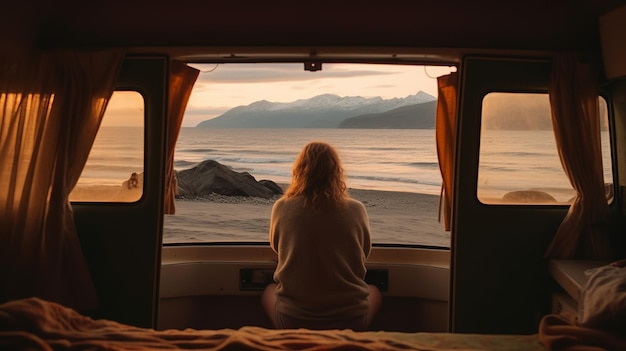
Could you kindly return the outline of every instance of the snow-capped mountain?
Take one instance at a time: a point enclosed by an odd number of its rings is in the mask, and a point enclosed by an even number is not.
[[[403,98],[383,99],[379,97],[368,98],[357,96],[342,97],[331,94],[323,94],[307,99],[302,99],[287,103],[276,103],[265,100],[257,101],[246,106],[238,106],[213,119],[206,120],[198,124],[198,127],[233,128],[337,128],[345,119],[362,115],[379,114],[402,107],[435,101],[435,97],[421,91],[416,94]]]

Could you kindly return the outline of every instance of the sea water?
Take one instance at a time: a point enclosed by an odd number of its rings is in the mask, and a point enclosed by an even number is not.
[[[175,151],[175,169],[179,171],[191,168],[206,160],[215,160],[238,172],[247,172],[258,180],[271,180],[277,183],[288,184],[291,180],[291,168],[300,151],[309,141],[325,141],[337,148],[343,163],[349,188],[389,191],[401,191],[428,194],[439,194],[441,190],[441,177],[436,149],[435,130],[431,129],[216,129],[209,128],[184,127],[180,132]],[[536,188],[543,188],[555,193],[570,192],[572,188],[566,176],[558,156],[552,131],[507,131],[485,132],[481,141],[478,181],[478,189],[488,196],[500,196],[506,191],[524,189],[534,182]],[[143,133],[140,127],[102,127],[81,178],[79,184],[119,185],[134,172],[139,173],[143,171]],[[605,182],[613,182],[607,134],[603,139],[603,150]]]
[[[290,182],[293,163],[304,146],[310,141],[325,141],[334,146],[339,152],[346,174],[348,187],[362,189],[416,192],[430,194],[436,194],[440,191],[441,179],[437,160],[433,130],[388,130],[356,129],[226,129],[182,128],[175,152],[175,169],[180,170],[192,167],[205,160],[215,160],[230,167],[237,172],[248,172],[258,180],[266,179],[285,184]]]
[[[435,130],[406,129],[402,130],[378,129],[231,129],[181,128],[175,151],[175,169],[179,171],[191,168],[206,160],[215,160],[239,172],[247,172],[258,180],[271,180],[285,185],[291,181],[291,170],[294,162],[303,146],[312,141],[324,141],[333,145],[339,152],[345,170],[348,188],[439,195],[441,190],[441,178],[436,149]],[[552,131],[488,131],[482,135],[477,183],[478,196],[501,197],[504,192],[528,188],[528,182],[534,182],[534,187],[555,194],[563,191],[563,201],[572,196],[572,190],[559,160]],[[78,184],[111,185],[118,186],[134,172],[143,172],[143,129],[135,127],[102,127]],[[382,220],[395,228],[381,229],[376,220],[380,208],[367,203],[372,220],[372,241],[380,243],[389,243],[448,246],[450,237],[439,222],[437,205],[433,202],[432,209],[418,208],[416,204],[407,205],[407,213],[397,220]],[[252,226],[233,219],[227,228],[211,223],[208,216],[191,219],[196,225],[176,225],[172,223],[183,218],[177,211],[178,217],[166,217],[164,242],[187,242],[238,241],[267,241],[268,214],[264,214]],[[609,160],[608,135],[604,135],[603,151],[605,160]],[[610,162],[604,162],[606,182],[612,179]]]

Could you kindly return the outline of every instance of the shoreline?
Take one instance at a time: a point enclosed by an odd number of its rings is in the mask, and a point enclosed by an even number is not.
[[[270,199],[222,196],[223,195],[212,195],[205,198],[176,200],[176,213],[164,217],[164,243],[196,242],[227,242],[240,241],[263,242],[268,240],[269,226],[272,205],[278,197]],[[349,195],[363,203],[367,210],[370,222],[372,242],[390,244],[409,244],[450,247],[450,233],[443,230],[443,224],[438,222],[439,196],[419,193],[357,189],[348,189]]]
[[[185,199],[179,198],[175,200],[175,215],[164,215],[163,243],[240,242],[267,242],[269,234],[269,222],[273,204],[280,196],[269,199],[211,194],[203,198]],[[443,230],[443,224],[438,221],[439,195],[408,192],[348,188],[348,194],[365,205],[369,218],[372,242],[378,244],[396,244],[450,247],[450,233]],[[98,197],[100,201],[133,202],[141,198],[141,187],[128,187],[125,181],[122,186],[103,186],[93,185],[77,187],[70,198],[71,201],[92,201]],[[289,184],[277,183],[284,190]]]

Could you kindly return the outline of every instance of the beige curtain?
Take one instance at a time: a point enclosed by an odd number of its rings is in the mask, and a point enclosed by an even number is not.
[[[0,61],[0,183],[0,288],[0,297],[2,301],[30,296],[36,296],[63,304],[81,311],[97,307],[97,295],[82,253],[76,232],[68,196],[75,185],[85,164],[105,109],[112,93],[123,58],[122,50],[93,51],[87,52],[61,50],[42,53],[31,59],[11,62]]]
[[[178,192],[178,188],[176,176],[174,169],[175,148],[179,134],[185,110],[194,84],[199,74],[199,70],[188,66],[184,63],[179,61],[172,61],[170,65],[169,92],[168,101],[169,105],[168,110],[167,142],[166,151],[166,182],[164,202],[164,214],[175,214],[175,197]]]
[[[556,56],[553,61],[552,74],[549,91],[555,137],[562,165],[576,193],[568,212],[546,252],[546,257],[568,259],[611,259],[612,255],[608,241],[608,233],[602,229],[608,217],[608,204],[605,196],[602,161],[598,99],[599,94],[598,79],[593,65],[579,61],[574,53],[565,53]]]
[[[442,177],[442,187],[440,201],[440,216],[442,209],[444,216],[444,230],[450,231],[451,224],[453,189],[453,178],[454,158],[456,143],[456,125],[457,95],[458,73],[454,72],[447,75],[438,77],[438,97],[436,113],[436,140],[438,157],[440,170]]]

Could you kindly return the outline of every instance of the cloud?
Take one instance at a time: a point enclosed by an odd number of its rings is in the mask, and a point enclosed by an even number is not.
[[[189,64],[201,70],[188,103],[184,125],[194,125],[202,120],[214,118],[235,107],[248,105],[259,100],[288,103],[301,99],[308,99],[321,94],[335,94],[341,96],[381,97],[387,99],[412,95],[421,90],[432,95],[436,95],[436,79],[430,76],[440,69],[429,67],[427,72],[425,66],[413,65],[393,65],[332,63],[324,63],[321,71],[312,72],[304,70],[303,63],[225,63],[223,64]],[[441,69],[442,73],[448,73],[449,68]]]
[[[195,116],[199,115],[204,116],[210,115],[212,116],[222,114],[232,108],[228,107],[207,107],[205,108],[199,108],[187,109],[185,112],[185,116]]]
[[[280,82],[298,82],[332,78],[348,78],[374,76],[387,75],[397,73],[370,69],[349,69],[344,66],[336,64],[324,64],[322,70],[314,72],[305,71],[302,63],[295,64],[291,63],[283,63],[279,64],[218,64],[217,66],[213,64],[195,64],[191,66],[202,70],[196,83],[196,87],[201,89],[208,85],[217,84],[267,83]]]

